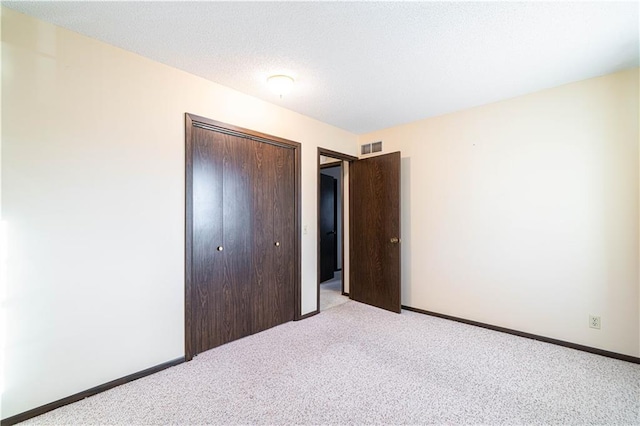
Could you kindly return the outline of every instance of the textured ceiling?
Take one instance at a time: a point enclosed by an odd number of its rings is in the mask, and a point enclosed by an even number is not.
[[[636,66],[639,62],[639,2],[556,3],[380,2],[19,2],[2,1],[3,5],[161,62],[353,132],[359,134],[495,101]],[[266,76],[276,73],[287,73],[297,78],[293,91],[282,100],[265,88]]]

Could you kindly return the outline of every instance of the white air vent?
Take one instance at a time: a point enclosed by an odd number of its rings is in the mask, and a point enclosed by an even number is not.
[[[363,155],[382,151],[382,141],[378,141],[373,143],[365,144],[361,145],[361,155]]]

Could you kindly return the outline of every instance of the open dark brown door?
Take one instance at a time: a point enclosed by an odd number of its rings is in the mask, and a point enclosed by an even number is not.
[[[400,290],[401,277],[400,272],[400,152],[388,154],[355,161],[350,163],[350,298],[357,301],[398,313],[401,311]]]

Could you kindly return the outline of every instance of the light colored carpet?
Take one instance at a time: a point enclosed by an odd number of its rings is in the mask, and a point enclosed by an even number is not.
[[[594,424],[619,425],[640,424],[640,365],[625,362],[441,319],[405,311],[399,315],[350,301],[303,321],[289,323],[203,353],[192,361],[130,383],[30,420],[27,424],[510,424]]]
[[[320,284],[320,310],[321,312],[340,305],[349,301],[348,297],[342,295],[342,284],[341,271],[336,271],[333,279]]]

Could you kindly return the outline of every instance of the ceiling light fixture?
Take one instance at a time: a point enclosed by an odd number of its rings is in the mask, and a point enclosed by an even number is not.
[[[285,95],[289,93],[293,85],[294,81],[292,77],[285,75],[274,75],[267,78],[267,83],[271,90],[277,95],[281,98]]]

